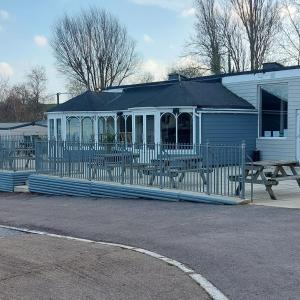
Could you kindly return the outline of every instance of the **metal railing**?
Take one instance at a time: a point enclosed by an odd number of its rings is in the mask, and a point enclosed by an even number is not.
[[[0,136],[0,170],[10,171],[14,171],[35,170],[35,144],[37,140],[45,140],[45,137],[35,137],[35,138],[24,136]]]
[[[113,182],[117,183],[160,188],[165,189],[172,189],[218,195],[245,198],[245,178],[246,148],[245,144],[239,145],[215,145],[207,143],[203,145],[141,144],[126,145],[122,143],[87,143],[56,141],[37,141],[35,147],[36,170],[37,174],[45,174],[62,177],[80,178],[89,180]]]

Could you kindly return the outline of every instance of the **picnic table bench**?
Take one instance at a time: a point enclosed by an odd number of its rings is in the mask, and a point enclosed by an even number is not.
[[[290,180],[296,180],[300,188],[300,175],[295,168],[300,166],[297,161],[285,161],[281,160],[277,161],[270,161],[259,161],[251,163],[247,163],[245,166],[245,172],[244,176],[245,180],[245,183],[261,184],[265,185],[267,191],[271,199],[276,200],[276,197],[272,188],[274,186],[278,185],[280,182]],[[239,184],[236,193],[238,196],[243,188],[242,176],[238,176],[241,178],[237,178],[237,176],[229,176],[229,179],[233,181],[239,181]],[[291,174],[288,173],[289,170]]]

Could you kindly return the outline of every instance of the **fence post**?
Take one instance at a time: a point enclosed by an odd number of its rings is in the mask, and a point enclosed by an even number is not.
[[[241,182],[242,188],[240,192],[240,198],[245,199],[245,180],[246,182],[245,173],[245,169],[246,151],[246,145],[245,141],[243,141],[241,147],[241,174]]]
[[[162,157],[162,144],[157,145],[159,146],[159,151],[160,153],[159,158],[160,156],[159,160],[160,172],[159,171],[160,177],[160,189],[164,188],[163,187],[162,176],[162,168],[163,170],[162,162],[163,164]]]
[[[210,178],[209,173],[210,175],[210,169],[209,152],[209,142],[207,141],[205,149],[206,149],[206,174],[207,178],[206,182],[207,188],[207,194],[209,195],[211,193]]]

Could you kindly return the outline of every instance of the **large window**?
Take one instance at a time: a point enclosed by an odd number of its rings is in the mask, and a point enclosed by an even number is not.
[[[143,144],[143,116],[141,115],[139,116],[135,116],[135,142],[138,144]]]
[[[126,134],[125,129],[126,125],[125,122],[125,118],[122,114],[122,116],[118,116],[117,123],[117,137],[118,141],[123,142],[125,142]]]
[[[146,118],[146,141],[148,145],[153,145],[154,143],[154,115],[147,115]]]
[[[127,117],[126,122],[126,142],[130,144],[132,143],[132,117],[131,115]]]
[[[54,119],[50,119],[49,122],[49,131],[50,139],[53,139],[55,137],[54,132]]]
[[[98,140],[99,142],[103,142],[105,140],[106,126],[106,122],[104,117],[99,117],[98,122]]]
[[[161,142],[164,144],[175,144],[176,142],[176,120],[174,115],[170,113],[166,113],[161,116]]]
[[[192,115],[188,113],[181,113],[178,117],[178,133],[177,131],[178,137],[178,143],[181,144],[187,144],[189,145],[193,144],[193,122]]]
[[[82,119],[82,142],[89,142],[93,141],[94,137],[94,132],[93,119],[89,117],[87,117]]]
[[[106,123],[106,134],[113,135],[115,135],[115,119],[111,116],[107,118]]]
[[[266,85],[262,85],[260,91],[260,136],[263,137],[273,138],[280,137],[286,137],[288,133],[288,84],[268,84]]]
[[[80,121],[79,119],[75,117],[72,117],[67,120],[67,139],[70,140],[74,141],[78,141],[80,137]]]
[[[61,119],[57,119],[56,122],[56,132],[57,140],[61,140],[62,136],[61,125]]]

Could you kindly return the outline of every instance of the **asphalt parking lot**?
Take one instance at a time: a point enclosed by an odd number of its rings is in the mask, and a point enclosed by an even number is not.
[[[0,228],[0,299],[106,299],[166,299],[207,300],[211,299],[196,282],[175,267],[146,255],[118,247],[85,242],[34,234],[24,234],[11,230],[4,230]]]
[[[175,259],[189,266],[203,275],[231,299],[299,299],[300,290],[300,210],[294,209],[254,206],[218,206],[188,203],[179,203],[139,200],[107,199],[91,200],[93,199],[65,197],[51,197],[26,194],[0,194],[0,224],[4,224],[25,227],[101,241],[120,243],[147,249]]]

